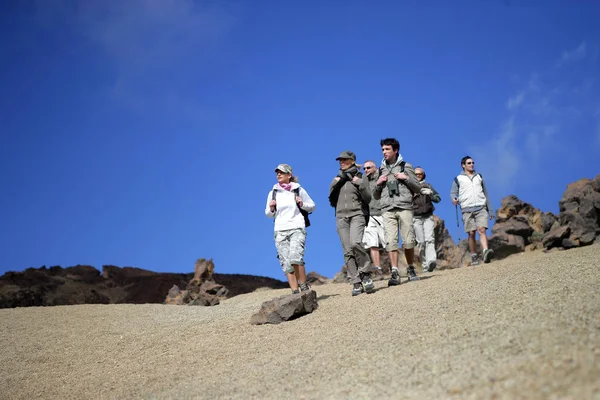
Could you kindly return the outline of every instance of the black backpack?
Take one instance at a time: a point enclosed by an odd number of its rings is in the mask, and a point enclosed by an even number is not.
[[[311,225],[310,223],[309,216],[309,212],[301,208],[298,203],[296,203],[300,212],[302,215],[304,219],[305,225],[305,227],[309,227]],[[300,188],[292,189],[296,196],[300,196]],[[272,200],[276,200],[276,194],[277,190],[273,188],[272,195]]]

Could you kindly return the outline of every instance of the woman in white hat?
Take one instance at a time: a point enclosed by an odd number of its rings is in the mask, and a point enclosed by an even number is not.
[[[279,164],[275,170],[277,182],[270,191],[267,198],[265,213],[268,217],[275,218],[274,227],[274,238],[279,260],[283,271],[286,275],[293,293],[311,290],[306,281],[306,274],[303,257],[305,248],[306,232],[308,221],[308,216],[315,208],[315,204],[304,188],[299,185],[297,177],[293,176],[292,167],[286,164]]]

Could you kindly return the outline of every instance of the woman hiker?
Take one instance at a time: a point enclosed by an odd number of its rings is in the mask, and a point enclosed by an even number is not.
[[[305,250],[306,230],[308,218],[306,216],[315,209],[315,204],[304,188],[299,185],[297,177],[293,176],[292,168],[287,164],[279,164],[275,170],[277,182],[268,194],[265,213],[269,217],[275,217],[274,228],[274,238],[277,251],[277,255],[283,271],[287,277],[292,293],[311,290],[306,280],[306,273],[303,259]]]

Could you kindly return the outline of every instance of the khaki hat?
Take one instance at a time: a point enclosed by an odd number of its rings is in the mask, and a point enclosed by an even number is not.
[[[290,165],[286,164],[279,164],[275,170],[275,172],[280,171],[287,174],[292,174],[292,168]]]
[[[354,161],[356,161],[356,156],[354,152],[350,151],[343,151],[336,159],[336,160],[345,159],[351,159]]]

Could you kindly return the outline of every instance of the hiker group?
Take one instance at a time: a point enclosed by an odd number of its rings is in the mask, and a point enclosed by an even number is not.
[[[441,202],[441,197],[431,184],[427,183],[424,169],[419,166],[415,168],[401,157],[399,142],[393,138],[387,138],[380,141],[383,158],[379,169],[371,159],[363,162],[364,176],[356,162],[356,154],[350,151],[343,151],[336,159],[340,165],[339,172],[330,184],[329,199],[330,205],[335,208],[336,229],[341,241],[349,281],[352,285],[352,296],[375,291],[371,273],[382,272],[379,249],[384,247],[389,255],[391,266],[391,277],[388,281],[388,286],[400,285],[401,281],[398,265],[399,253],[402,248],[408,265],[407,270],[408,281],[420,280],[414,266],[414,248],[418,248],[424,272],[433,272],[437,265],[434,230],[433,203]],[[315,203],[293,174],[291,166],[280,163],[275,169],[277,182],[269,192],[265,212],[268,217],[275,217],[274,237],[278,258],[293,293],[310,290],[307,281],[303,258],[306,238],[306,228],[310,223],[307,215],[315,210]],[[486,230],[493,215],[491,204],[483,178],[474,168],[475,163],[469,155],[461,159],[462,172],[454,179],[450,194],[452,203],[461,209],[464,229],[468,234],[472,265],[491,261],[494,251],[488,248]],[[480,259],[476,249],[476,235],[478,231],[483,254]],[[399,248],[399,235],[403,246]]]

